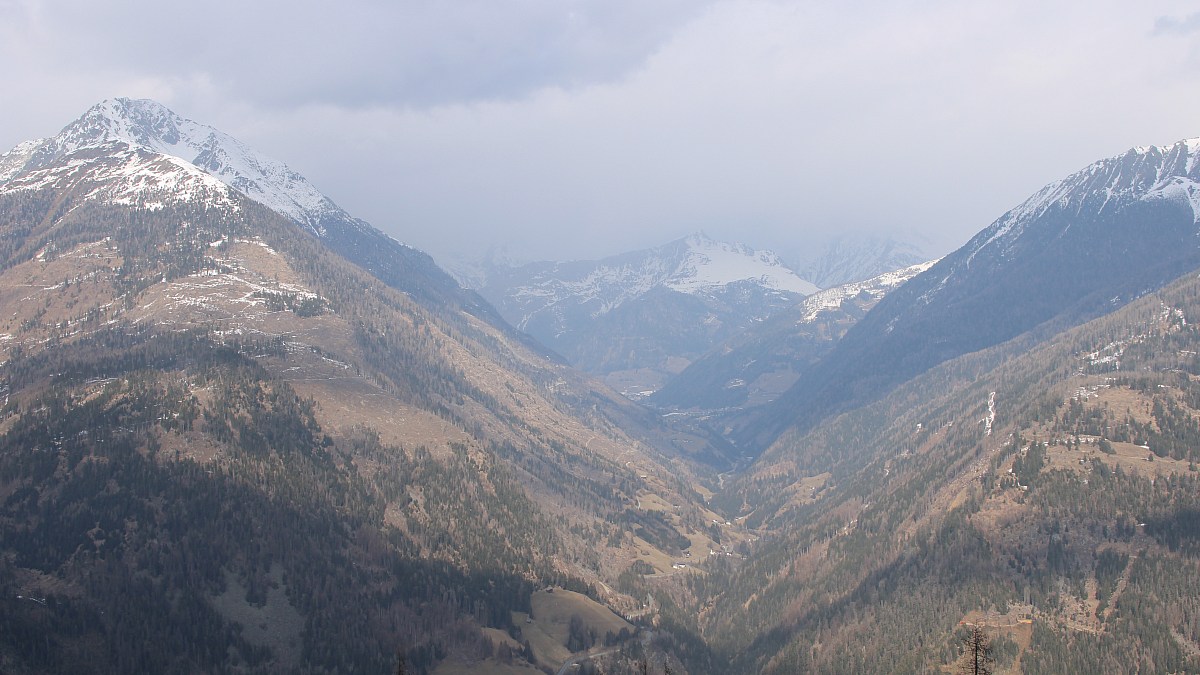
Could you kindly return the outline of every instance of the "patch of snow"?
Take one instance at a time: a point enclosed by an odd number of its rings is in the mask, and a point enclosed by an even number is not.
[[[816,320],[823,312],[838,309],[845,300],[855,297],[865,292],[878,299],[895,288],[933,266],[938,261],[934,260],[883,274],[868,280],[843,285],[821,291],[806,298],[803,303],[804,314],[798,323],[809,323]]]
[[[991,436],[996,412],[996,391],[990,392],[987,404],[988,408],[988,414],[985,420],[985,436]]]
[[[1195,222],[1200,223],[1200,185],[1195,181],[1185,177],[1176,176],[1168,179],[1147,194],[1147,198],[1158,198],[1186,203],[1192,210]]]
[[[265,249],[270,254],[274,256],[279,256],[278,252],[260,238],[262,237],[255,237],[252,239],[234,239],[235,243],[239,243],[256,245]]]

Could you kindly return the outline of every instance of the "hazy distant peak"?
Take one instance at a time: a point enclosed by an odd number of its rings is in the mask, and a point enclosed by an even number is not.
[[[690,248],[702,248],[712,246],[718,242],[702,230],[698,230],[674,242]],[[745,248],[742,244],[738,244],[728,243],[734,245]]]
[[[776,254],[737,243],[718,242],[700,231],[658,247],[621,254],[594,261],[544,262],[508,266],[501,259],[493,258],[484,264],[483,274],[476,273],[480,289],[496,283],[524,297],[583,297],[593,300],[603,298],[601,313],[659,287],[691,295],[719,292],[734,283],[749,282],[766,290],[806,295],[819,291],[819,287],[799,276],[784,264]]]
[[[677,263],[673,274],[664,284],[673,290],[688,293],[702,292],[724,287],[740,281],[751,281],[769,289],[808,295],[820,290],[818,286],[802,278],[785,266],[774,252],[756,250],[742,244],[715,241],[701,232],[689,236],[683,240],[687,248]]]
[[[800,275],[823,288],[830,288],[850,283],[868,280],[885,273],[921,263],[930,257],[914,244],[889,237],[857,233],[838,235],[827,241],[815,255],[810,255],[805,262],[796,268]]]

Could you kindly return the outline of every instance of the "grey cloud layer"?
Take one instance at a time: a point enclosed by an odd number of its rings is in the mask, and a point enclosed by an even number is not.
[[[515,99],[546,86],[578,86],[617,78],[637,65],[682,23],[699,13],[706,3],[677,0],[642,2],[599,0],[455,0],[451,2],[428,0],[329,2],[322,0],[218,0],[200,3],[66,1],[11,4],[4,18],[40,35],[37,40],[47,55],[80,68],[116,66],[166,78],[193,73],[211,73],[211,79],[239,99],[276,107],[320,103],[351,106],[402,105],[423,106],[491,99]],[[103,55],[100,61],[77,60],[71,55]]]
[[[155,97],[184,115],[212,124],[291,164],[347,209],[417,246],[445,256],[505,243],[527,257],[592,257],[659,244],[697,229],[793,255],[826,234],[858,229],[928,237],[935,254],[959,243],[1045,183],[1130,146],[1200,135],[1200,36],[1193,2],[1101,0],[1049,4],[1032,0],[832,3],[774,1],[592,0],[344,2],[158,3],[0,1],[0,83],[12,104],[0,108],[0,143],[51,134],[100,98],[118,95]]]

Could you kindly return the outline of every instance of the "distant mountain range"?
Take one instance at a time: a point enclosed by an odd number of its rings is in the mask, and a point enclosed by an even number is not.
[[[659,407],[708,413],[721,411],[731,413],[773,401],[796,382],[807,367],[825,355],[847,331],[891,291],[932,266],[934,262],[926,262],[883,274],[863,281],[849,283],[813,293],[796,305],[778,310],[768,318],[749,327],[696,360],[648,398],[648,402]]]
[[[593,261],[531,263],[514,267],[493,263],[485,266],[476,288],[509,321],[584,370],[604,376],[626,394],[636,396],[654,389],[696,357],[781,308],[790,307],[819,288],[793,273],[772,253],[741,245],[714,241],[701,233],[659,247]]]

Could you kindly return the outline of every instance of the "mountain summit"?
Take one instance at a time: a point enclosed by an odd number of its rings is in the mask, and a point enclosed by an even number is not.
[[[352,221],[349,215],[320,192],[306,179],[280,162],[253,150],[240,141],[214,128],[183,118],[155,101],[143,99],[114,98],[98,103],[54,137],[21,146],[13,156],[0,161],[0,181],[7,180],[20,171],[45,167],[70,154],[86,148],[98,148],[117,143],[144,148],[185,161],[241,193],[298,222],[318,236],[327,235],[326,224],[332,220]]]
[[[540,313],[551,307],[562,308],[564,302],[581,305],[591,317],[599,317],[658,288],[695,296],[717,296],[736,284],[752,284],[765,291],[807,296],[820,290],[817,286],[799,277],[772,252],[756,250],[741,244],[715,241],[701,231],[659,247],[617,255],[594,261],[538,262],[514,266],[489,263],[479,288],[486,297],[493,298],[515,325],[522,328],[536,324]]]
[[[1129,209],[1160,207],[1178,211],[1184,218],[1190,213],[1193,224],[1200,221],[1200,137],[1179,141],[1169,146],[1153,146],[1134,148],[1119,156],[1098,161],[1078,172],[1048,185],[1000,218],[973,238],[956,257],[951,274],[961,273],[977,259],[1008,257],[1020,253],[1022,245],[1038,234],[1029,230],[1043,229],[1057,239],[1066,236],[1070,228],[1081,220],[1121,219]]]
[[[210,204],[230,202],[224,186],[257,202],[299,224],[326,245],[386,283],[422,300],[456,306],[494,323],[504,323],[476,294],[463,289],[425,253],[403,244],[343,210],[296,171],[214,128],[183,118],[154,100],[115,98],[98,103],[53,137],[24,143],[0,157],[0,184],[16,190],[31,190],[49,186],[90,185],[91,197],[113,204],[150,206],[186,202]]]

